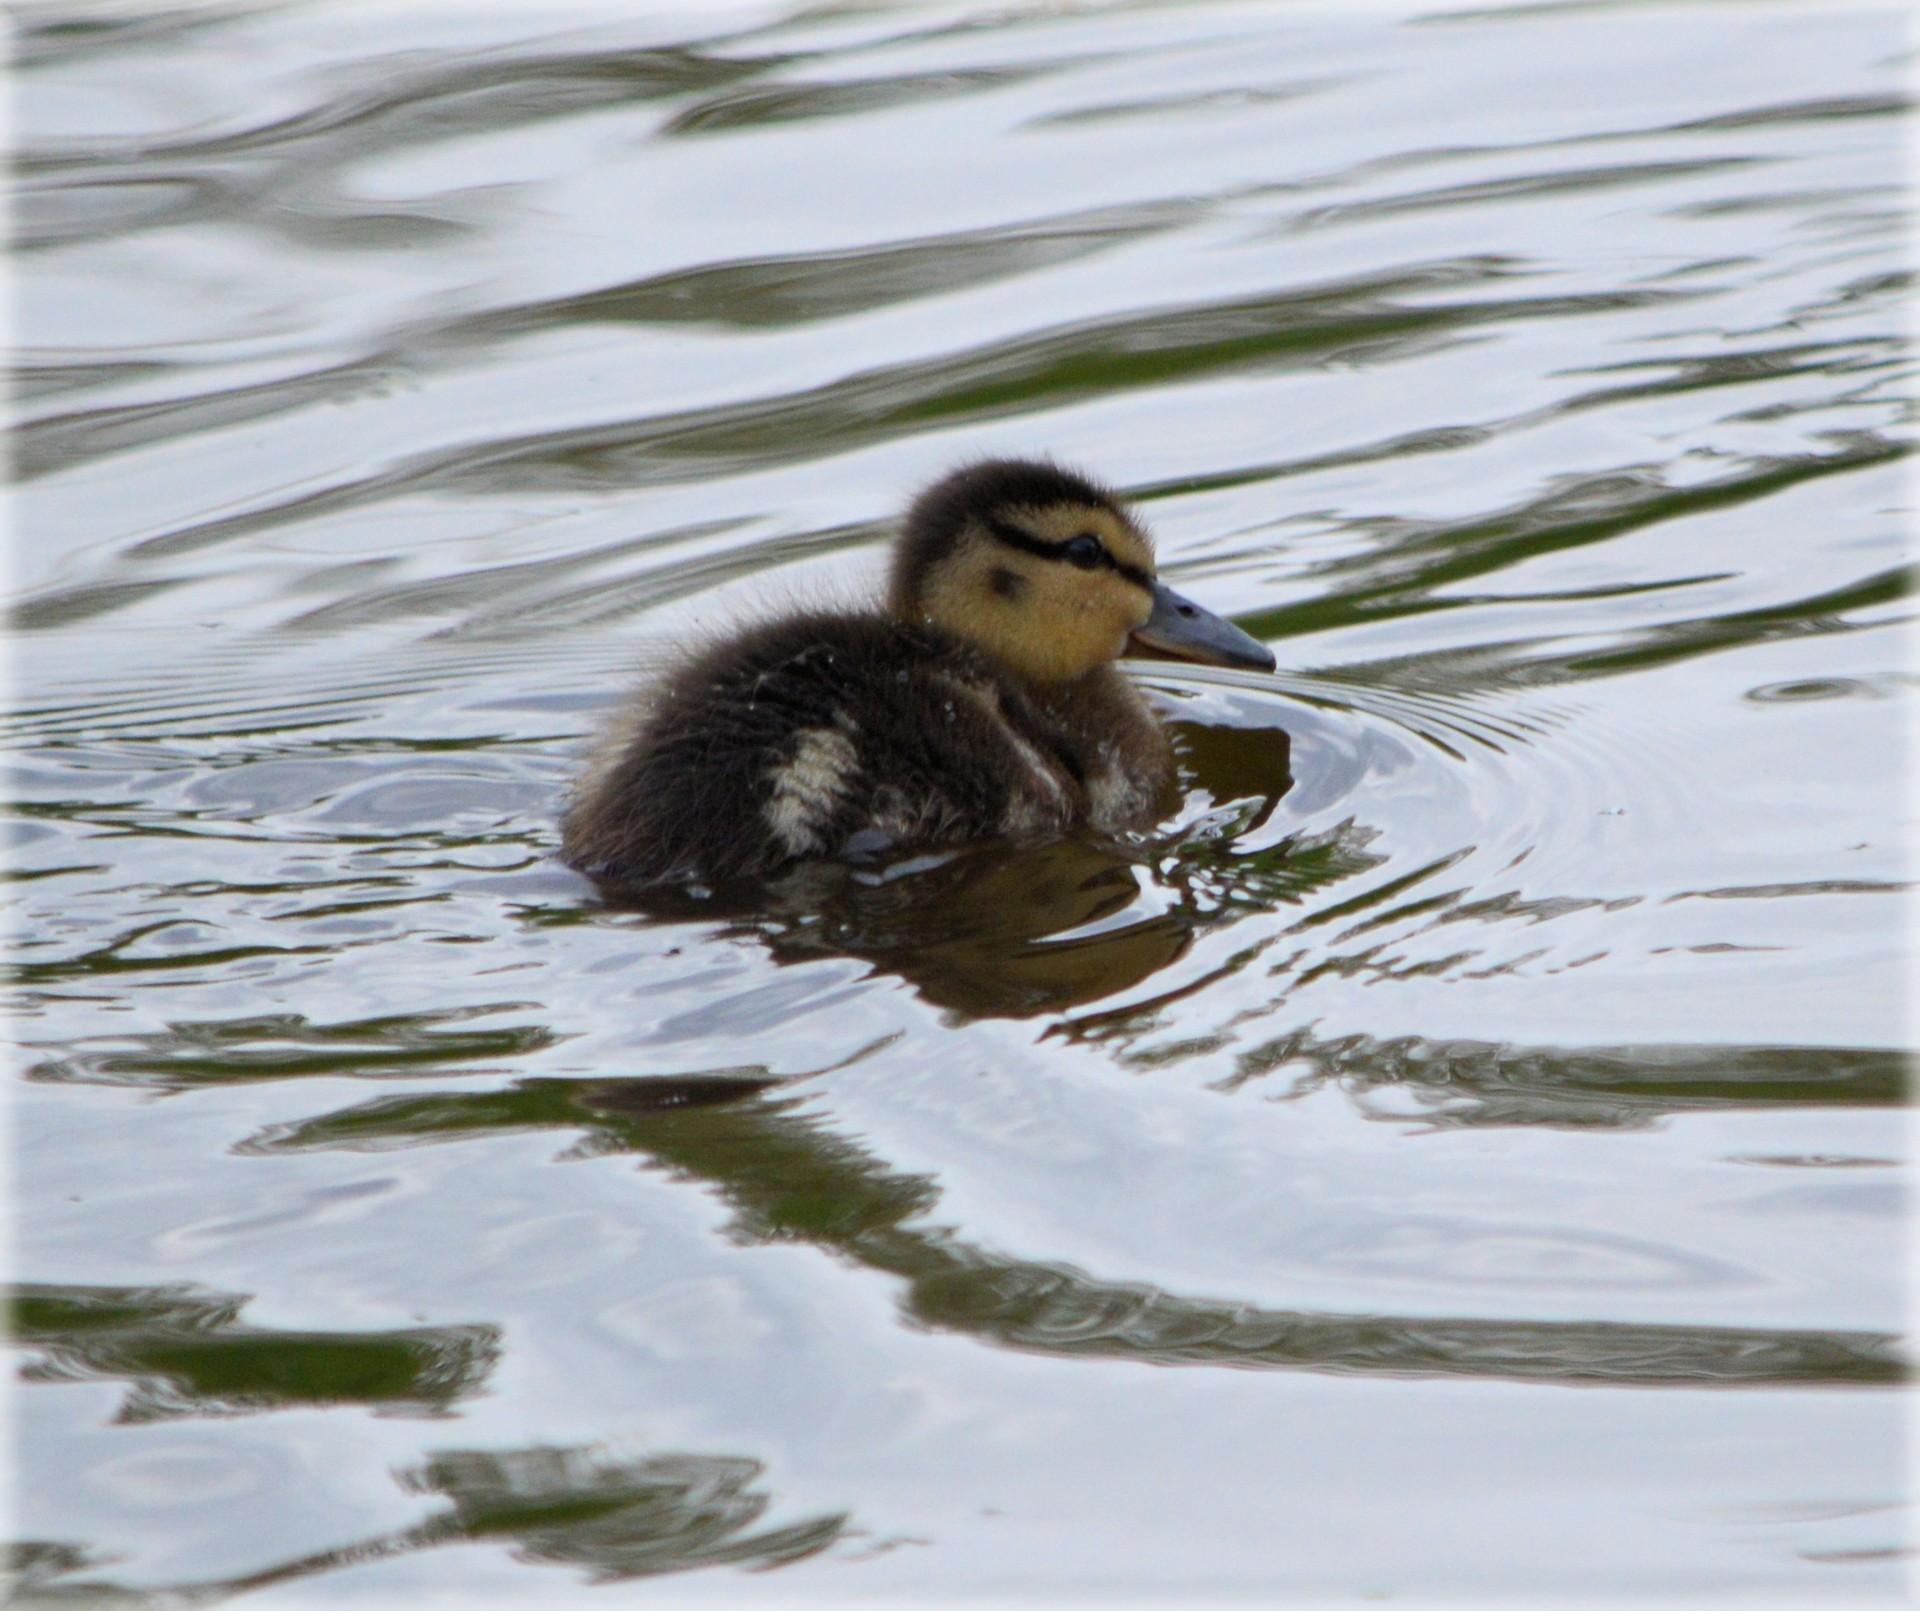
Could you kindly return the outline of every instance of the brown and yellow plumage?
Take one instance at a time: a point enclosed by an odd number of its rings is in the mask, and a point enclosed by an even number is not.
[[[795,614],[759,625],[689,656],[658,680],[625,732],[601,753],[565,820],[563,855],[595,878],[640,885],[766,876],[807,858],[1054,832],[1082,823],[1108,832],[1150,824],[1162,812],[1174,775],[1169,742],[1144,699],[1113,663],[1133,640],[1191,658],[1271,667],[1273,658],[1249,637],[1156,583],[1150,541],[1109,490],[1052,464],[993,460],[953,472],[914,501],[898,541],[886,608],[863,612]]]

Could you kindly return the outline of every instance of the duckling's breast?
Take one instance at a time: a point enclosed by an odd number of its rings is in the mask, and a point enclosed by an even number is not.
[[[1056,747],[1081,783],[1086,799],[1085,821],[1109,833],[1145,826],[1158,819],[1169,802],[1176,769],[1172,747],[1164,729],[1135,685],[1115,667],[1102,667],[1083,679],[1042,693],[1037,701],[1057,734]]]

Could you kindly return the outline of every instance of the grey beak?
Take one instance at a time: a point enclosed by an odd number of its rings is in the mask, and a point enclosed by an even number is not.
[[[1185,660],[1246,669],[1273,670],[1277,664],[1273,653],[1264,645],[1228,621],[1156,582],[1153,589],[1153,608],[1147,620],[1132,633],[1133,642],[1140,646]]]

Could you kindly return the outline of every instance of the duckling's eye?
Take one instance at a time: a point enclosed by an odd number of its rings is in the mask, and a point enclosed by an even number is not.
[[[1106,557],[1103,546],[1097,537],[1090,533],[1082,533],[1072,538],[1062,546],[1061,555],[1079,569],[1091,569],[1101,564]]]

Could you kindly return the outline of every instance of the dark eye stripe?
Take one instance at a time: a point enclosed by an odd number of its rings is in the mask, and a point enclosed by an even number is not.
[[[1045,542],[999,516],[989,514],[983,522],[995,538],[1013,548],[1052,561],[1065,562],[1065,545]],[[1152,576],[1143,569],[1117,559],[1101,544],[1101,561],[1126,580],[1150,592],[1154,584]]]

